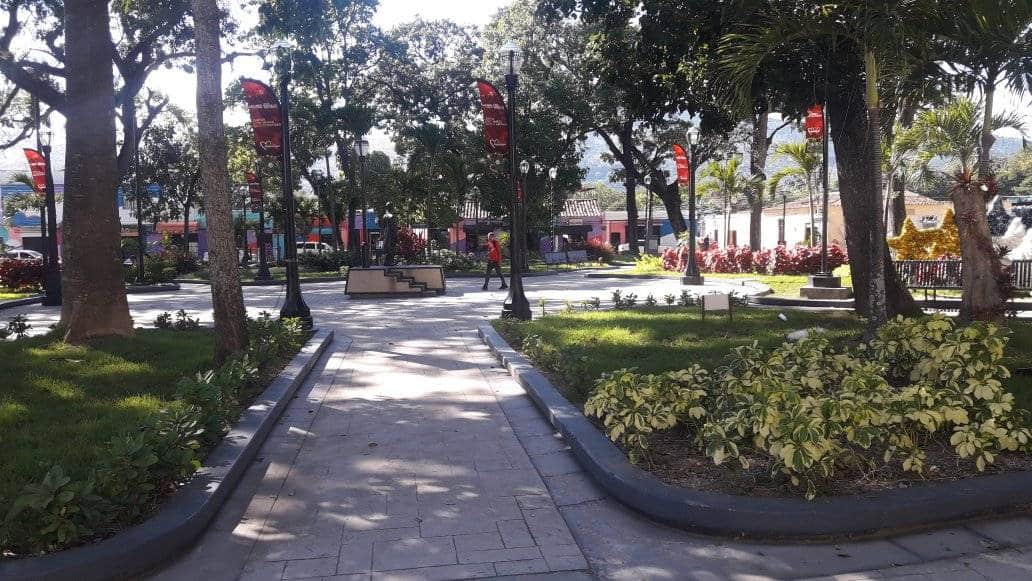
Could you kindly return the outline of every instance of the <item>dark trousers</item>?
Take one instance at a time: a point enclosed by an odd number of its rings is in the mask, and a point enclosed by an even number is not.
[[[500,267],[500,263],[494,262],[489,261],[487,265],[484,284],[484,288],[487,288],[493,271],[497,274],[501,282],[502,287],[506,287],[506,283]]]

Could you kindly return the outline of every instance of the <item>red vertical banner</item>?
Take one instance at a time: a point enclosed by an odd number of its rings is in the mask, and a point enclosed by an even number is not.
[[[490,82],[483,80],[476,81],[481,101],[484,125],[484,131],[486,150],[488,154],[503,157],[509,154],[509,137],[508,114],[505,103],[499,91]]]
[[[263,199],[263,191],[262,186],[256,175],[252,172],[246,172],[245,176],[248,186],[249,200],[251,209],[253,212],[257,212],[261,210]]]
[[[517,200],[522,201],[524,200],[524,192],[522,184],[518,181],[517,180],[516,188]]]
[[[24,150],[29,166],[33,182],[33,187],[37,193],[42,194],[46,192],[46,161],[43,155],[38,151],[33,149],[25,148]]]
[[[815,104],[808,108],[804,123],[806,138],[811,141],[819,141],[823,140],[825,131],[823,106],[820,104]]]
[[[282,133],[283,127],[280,107],[277,97],[271,88],[264,83],[251,79],[242,79],[241,83],[245,101],[248,107],[257,153],[262,156],[280,157],[282,153]]]
[[[679,185],[689,185],[690,177],[690,163],[686,152],[682,146],[675,143],[672,147],[673,149],[677,172],[677,177]]]

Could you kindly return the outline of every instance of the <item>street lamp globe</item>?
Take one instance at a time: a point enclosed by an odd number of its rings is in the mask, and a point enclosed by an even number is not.
[[[525,175],[529,173],[531,169],[531,165],[529,161],[524,160],[520,163],[519,168],[521,174]]]
[[[550,169],[548,175],[551,180],[555,180],[557,177],[558,173],[558,169],[554,167]]]
[[[652,182],[652,178],[650,174],[646,172],[646,174],[643,178],[643,182],[647,189],[650,187]]]
[[[690,145],[698,145],[699,141],[700,132],[698,128],[693,126],[687,130],[686,135],[688,141]]]
[[[364,158],[368,157],[369,149],[369,143],[366,139],[361,139],[356,141],[354,145],[354,149],[356,153],[360,158]]]
[[[499,50],[499,58],[503,71],[508,75],[515,75],[519,73],[522,63],[522,56],[518,45],[512,40],[508,40]]]

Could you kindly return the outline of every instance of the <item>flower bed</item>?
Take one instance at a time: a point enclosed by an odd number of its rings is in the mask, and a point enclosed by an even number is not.
[[[781,274],[796,275],[815,274],[820,270],[821,248],[799,245],[792,248],[781,246],[766,250],[753,251],[746,247],[731,246],[724,248],[714,248],[707,251],[696,248],[696,263],[702,273],[732,273]],[[687,245],[682,245],[675,249],[667,249],[662,256],[663,269],[669,271],[684,271],[687,263],[689,252]],[[833,244],[828,246],[828,257],[829,269],[833,270],[848,262],[845,250],[838,245]]]
[[[925,480],[950,480],[987,472],[1032,469],[1027,411],[1015,405],[1015,397],[1005,387],[1017,388],[1026,404],[1028,387],[1008,378],[1008,367],[1026,366],[1032,326],[1014,323],[1015,336],[1026,349],[1005,357],[1008,330],[986,324],[955,328],[950,319],[936,318],[892,321],[869,346],[853,346],[830,335],[766,349],[755,345],[738,346],[723,368],[708,363],[714,358],[700,357],[708,369],[681,358],[666,371],[643,372],[622,368],[603,374],[589,393],[583,409],[635,461],[669,483],[705,490],[765,496],[847,494],[913,484]],[[569,369],[591,370],[593,361],[566,357],[542,358],[540,340],[530,332],[527,356],[565,383]],[[548,345],[571,354],[572,345]]]

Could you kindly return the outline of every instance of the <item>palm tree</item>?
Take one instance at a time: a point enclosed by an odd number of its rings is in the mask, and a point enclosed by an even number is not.
[[[860,211],[856,212],[855,229],[854,238],[862,238],[863,248],[849,248],[852,254],[864,254],[865,272],[853,273],[868,282],[865,300],[868,319],[868,336],[888,319],[885,232],[881,219],[882,175],[882,77],[903,77],[905,72],[913,67],[914,46],[925,44],[928,15],[938,9],[935,4],[926,0],[844,0],[834,3],[802,3],[792,0],[769,0],[761,11],[762,21],[725,36],[720,44],[721,61],[732,89],[732,96],[739,108],[749,99],[755,83],[767,63],[784,55],[788,46],[804,50],[820,44],[849,48],[861,64],[866,115],[866,138],[861,153],[863,183],[857,190],[857,199],[850,202]],[[848,131],[838,128],[840,136]]]
[[[983,126],[984,115],[978,104],[968,99],[960,99],[943,108],[924,111],[919,114],[912,129],[920,146],[918,157],[925,172],[929,172],[932,159],[946,159],[948,163],[945,172],[954,181],[950,193],[955,209],[956,221],[961,243],[961,255],[964,263],[962,304],[960,313],[963,320],[996,320],[1002,318],[1007,297],[1005,289],[1007,279],[992,241],[986,213],[985,194],[989,186],[975,183],[976,168],[980,168],[980,139],[986,132],[1005,127],[1024,129],[1015,117],[999,116],[992,118],[989,128]]]
[[[1016,92],[1032,89],[1032,4],[1027,0],[969,0],[951,6],[945,33],[948,43],[946,60],[962,80],[970,87],[978,86],[982,95],[983,106],[978,155],[978,175],[983,184],[991,177],[990,152],[995,140],[993,136],[994,98],[999,85],[1004,84]]]
[[[768,181],[768,189],[772,198],[781,180],[790,177],[796,177],[803,181],[809,200],[811,232],[810,245],[814,245],[817,233],[816,227],[815,196],[822,166],[820,157],[809,143],[805,141],[781,144],[775,149],[775,154],[790,161],[792,165],[783,168],[776,172]]]
[[[192,0],[196,48],[198,144],[198,157],[200,161],[200,180],[208,222],[211,272],[211,288],[214,311],[215,333],[215,362],[220,363],[234,354],[242,352],[247,345],[246,311],[244,307],[237,263],[230,183],[228,172],[228,150],[224,125],[221,76],[221,14],[216,0]]]
[[[724,231],[724,247],[728,246],[730,242],[730,212],[732,204],[744,195],[750,188],[754,187],[755,181],[740,172],[742,159],[740,156],[734,156],[724,162],[715,161],[706,165],[700,173],[701,180],[697,190],[697,196],[707,196],[720,195],[723,199]]]

